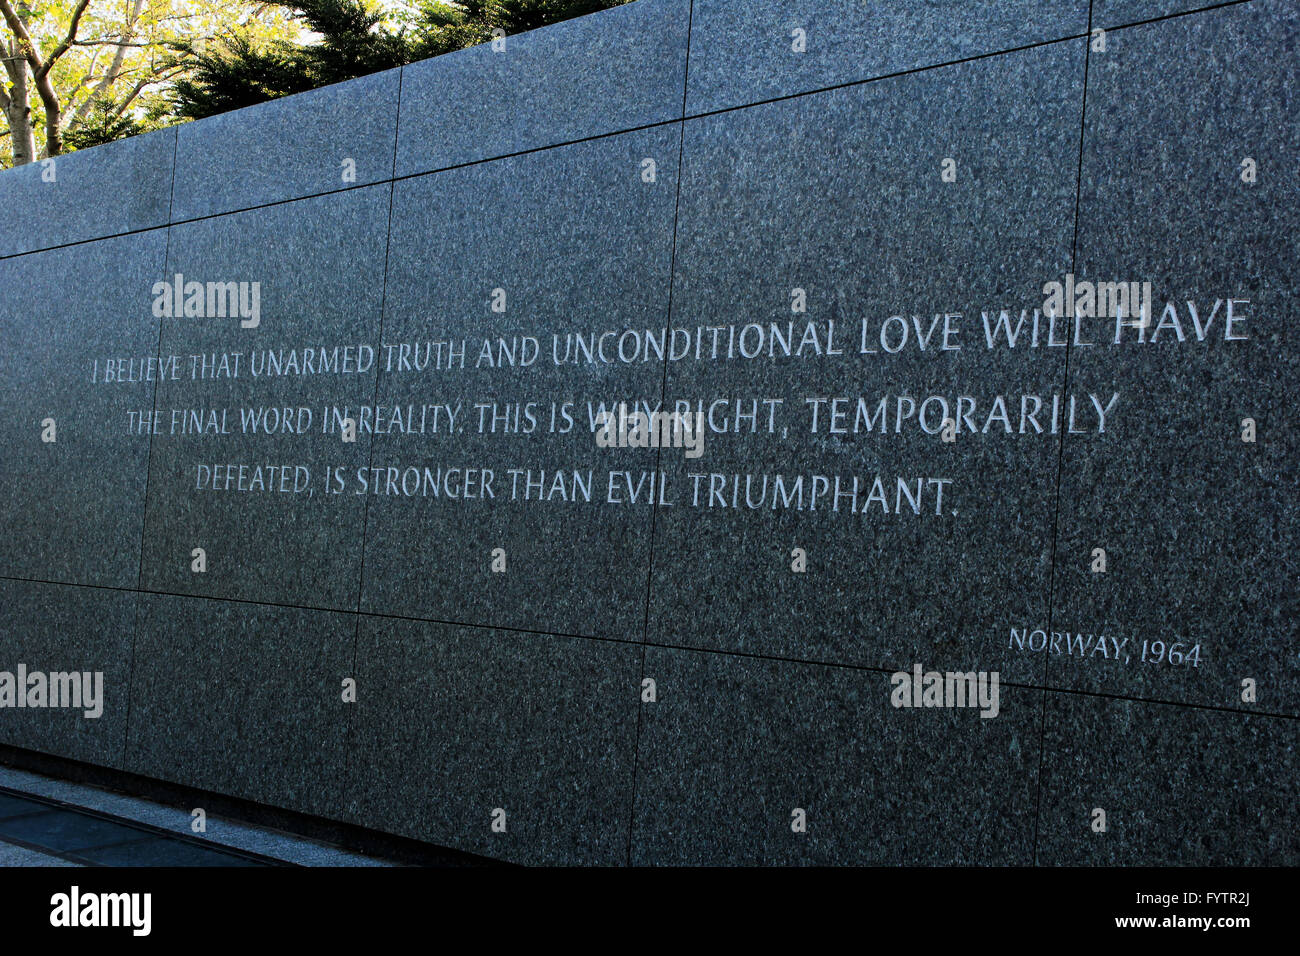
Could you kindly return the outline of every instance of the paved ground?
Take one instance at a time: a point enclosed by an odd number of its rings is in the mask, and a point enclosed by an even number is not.
[[[288,834],[208,816],[205,834],[192,833],[190,812],[109,791],[0,766],[0,866],[388,866],[388,862]]]

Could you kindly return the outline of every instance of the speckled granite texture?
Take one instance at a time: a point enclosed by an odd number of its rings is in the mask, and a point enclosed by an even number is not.
[[[1123,865],[1300,864],[1297,447],[1298,123],[1293,85],[1300,12],[1293,0],[1209,4],[1163,0],[640,0],[627,6],[382,74],[58,159],[52,180],[37,166],[0,173],[0,501],[0,741],[520,863],[600,865],[902,864]],[[597,446],[593,415],[620,402],[712,410],[703,453]],[[1043,286],[1072,274],[1081,283],[1150,283],[1150,324],[1119,329],[1104,311],[1054,325]],[[998,707],[894,707],[914,669],[998,674]],[[14,704],[19,669],[103,673],[104,714]],[[775,325],[804,352],[735,358],[734,345]],[[258,297],[257,317],[215,313],[208,282]],[[988,339],[1003,314],[1026,323],[1016,346]],[[645,345],[668,328],[693,346],[663,356]],[[922,482],[922,503],[905,507],[897,481]],[[835,477],[866,479],[858,495],[834,496]],[[939,408],[961,420],[953,441],[941,439]]]
[[[200,281],[260,282],[258,327],[242,329],[239,317],[165,319],[159,354],[181,357],[181,377],[157,383],[155,401],[165,434],[153,436],[142,585],[155,590],[355,611],[365,501],[357,496],[328,496],[324,478],[326,466],[354,470],[367,464],[371,434],[361,428],[352,444],[325,430],[327,407],[354,408],[372,402],[377,370],[357,355],[349,367],[340,352],[337,373],[269,374],[274,361],[302,355],[320,349],[353,348],[376,341],[379,329],[390,184],[383,184],[191,222],[170,229],[167,275]],[[171,433],[174,411],[197,410],[198,426]],[[243,493],[238,472],[223,471],[199,484],[214,466],[245,465]],[[195,547],[205,550],[207,571],[193,573],[191,555]],[[256,488],[253,467],[288,468],[284,473],[264,470],[262,488]],[[212,357],[231,356],[224,365]]]
[[[1071,377],[1106,384],[1134,403],[1102,442],[1071,435],[1064,441],[1054,617],[1063,628],[1127,636],[1137,657],[1143,639],[1202,650],[1196,667],[1129,666],[1117,661],[1053,658],[1048,674],[1052,683],[1131,696],[1236,706],[1245,677],[1270,689],[1263,709],[1300,714],[1300,661],[1296,650],[1300,540],[1300,439],[1293,424],[1300,401],[1300,354],[1287,346],[1296,326],[1298,241],[1292,225],[1300,215],[1300,198],[1291,158],[1300,151],[1293,76],[1295,6],[1254,3],[1122,30],[1092,62],[1081,191],[1077,272],[1083,277],[1150,281],[1155,305],[1150,334],[1124,329],[1120,348],[1077,348],[1071,356]],[[1107,544],[1108,573],[1089,571],[1095,541]],[[1255,183],[1242,182],[1242,161],[1254,159],[1260,172]],[[1114,321],[1097,322],[1097,342],[1115,339]],[[1242,421],[1254,419],[1260,439],[1242,442]],[[1251,71],[1236,67],[1248,46]],[[1227,326],[1229,299],[1238,322]],[[1180,110],[1162,106],[1176,97]]]

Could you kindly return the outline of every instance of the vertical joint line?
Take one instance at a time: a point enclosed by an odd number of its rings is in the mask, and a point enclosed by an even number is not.
[[[390,176],[387,182],[390,190],[387,214],[383,271],[381,281],[377,346],[382,349],[383,330],[386,305],[386,291],[396,180],[395,176],[397,152],[400,133],[400,104],[404,66],[399,68],[397,95],[394,114],[394,138]],[[359,561],[358,584],[354,617],[354,636],[350,668],[347,676],[356,681],[356,676],[362,599],[364,590],[365,551],[368,534],[369,495],[364,497],[363,504],[363,523],[359,546]],[[352,778],[350,759],[352,751],[351,742],[354,728],[353,713],[356,703],[347,710],[344,756],[344,771],[341,798],[345,802]],[[376,362],[376,380],[372,396],[372,407],[377,401],[383,367]],[[372,429],[367,450],[367,467],[372,469],[375,435]]]
[[[1086,134],[1086,110],[1093,16],[1093,0],[1089,0],[1088,24],[1084,39],[1085,56],[1076,173],[1076,188],[1070,260],[1071,274],[1076,273],[1085,138]],[[1050,545],[1047,627],[1050,633],[1055,611],[1055,572],[1058,544],[1061,493],[1066,435],[1062,433],[1058,446],[1058,459],[1055,480],[1053,515]],[[1050,655],[1045,655],[1044,660],[1040,708],[1039,749],[1031,865],[1037,866],[1044,764],[1046,709]],[[1071,342],[1067,334],[1063,374],[1062,391],[1068,393],[1070,372]]]
[[[152,466],[152,446],[153,424],[151,419],[147,448],[144,493],[142,503],[139,557],[137,570],[136,597],[128,669],[124,735],[123,739],[121,764],[125,769],[129,743],[131,708],[134,685],[134,667],[136,643],[139,626],[139,609],[143,599],[143,563],[148,513],[149,489],[149,479]],[[170,254],[170,237],[172,226],[179,133],[179,128],[173,128],[173,152],[169,190],[167,222],[164,228],[164,253],[162,278],[165,282]],[[158,408],[158,392],[160,384],[159,378],[154,383],[151,407],[152,418],[156,419]],[[163,327],[163,318],[159,317],[159,328],[155,356],[160,362]]]
[[[639,749],[643,720],[643,704],[640,699],[641,690],[645,677],[645,667],[653,577],[654,546],[657,521],[658,503],[652,500],[645,595],[641,645],[640,676],[634,691],[636,695],[637,718],[632,769],[632,784],[629,801],[629,821],[627,833],[627,865],[632,865],[633,837],[635,821],[635,804],[638,779]],[[689,64],[693,14],[693,0],[689,4],[683,74],[683,88],[679,121],[679,139],[668,282],[666,330],[671,330],[678,220],[683,172],[684,138],[687,99],[689,86]],[[661,379],[660,403],[661,407],[666,399],[666,387],[669,362],[665,359]],[[661,478],[662,448],[656,448],[655,468]]]

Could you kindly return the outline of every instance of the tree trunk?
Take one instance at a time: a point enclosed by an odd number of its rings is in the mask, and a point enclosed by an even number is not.
[[[28,67],[30,67],[30,82],[41,101],[44,110],[46,139],[44,153],[48,157],[58,156],[62,151],[62,107],[50,77],[50,71],[58,59],[68,51],[75,41],[78,27],[90,0],[79,0],[73,11],[66,36],[49,54],[47,59],[42,57],[23,20],[9,0],[0,0],[0,11],[15,41],[13,55],[21,54],[26,58],[21,74],[22,96],[18,97],[15,81],[15,93],[12,97],[21,108],[27,105]],[[22,8],[24,16],[31,17],[31,12],[24,4]],[[29,114],[24,126],[30,127]],[[14,65],[7,60],[6,67]]]
[[[31,121],[28,88],[28,63],[18,52],[16,43],[11,43],[9,49],[4,51],[6,72],[11,82],[7,91],[0,91],[1,101],[11,133],[13,163],[15,167],[33,162],[36,157],[35,137]]]
[[[134,29],[142,11],[144,0],[134,0],[126,23],[122,29],[117,47],[111,64],[98,84],[72,114],[69,120],[69,129],[79,125],[91,106],[112,87],[120,75],[128,43],[134,38]],[[120,116],[125,109],[125,105],[116,110],[115,114]]]

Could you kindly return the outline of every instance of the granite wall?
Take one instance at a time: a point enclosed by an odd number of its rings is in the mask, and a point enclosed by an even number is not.
[[[1294,80],[1300,11],[1292,0],[1203,4],[1185,0],[639,0],[631,5],[400,69],[0,174],[0,670],[0,742],[349,822],[505,860],[563,864],[790,863],[1300,864],[1300,647],[1297,643],[1297,234],[1300,137]],[[597,413],[618,405],[703,412],[703,453],[598,443]],[[997,707],[906,707],[915,670],[998,674]],[[39,705],[32,672],[102,672],[102,714]],[[1069,295],[1103,281],[1149,288],[1144,310]]]

